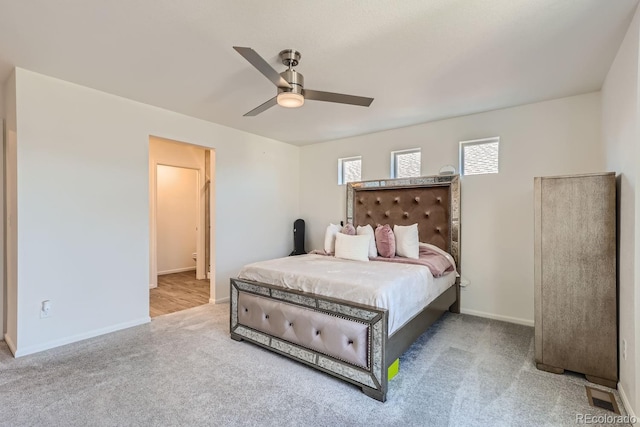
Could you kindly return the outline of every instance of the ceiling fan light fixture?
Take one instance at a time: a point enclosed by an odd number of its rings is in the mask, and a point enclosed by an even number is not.
[[[304,97],[301,93],[287,92],[282,92],[277,95],[277,103],[281,106],[287,108],[297,108],[303,106],[304,102]]]

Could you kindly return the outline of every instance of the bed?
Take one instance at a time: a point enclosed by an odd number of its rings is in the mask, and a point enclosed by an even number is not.
[[[460,190],[458,175],[356,182],[347,185],[346,222],[358,226],[383,224],[400,225],[418,224],[420,241],[432,244],[451,254],[458,270],[434,279],[422,266],[376,262],[343,261],[322,255],[305,255],[266,261],[245,266],[237,278],[231,279],[230,331],[232,339],[248,341],[318,369],[360,387],[366,395],[384,402],[388,392],[388,369],[421,334],[446,311],[459,312],[460,234]],[[402,292],[390,288],[386,294],[387,279],[400,279]],[[399,300],[401,305],[392,305],[393,300]]]

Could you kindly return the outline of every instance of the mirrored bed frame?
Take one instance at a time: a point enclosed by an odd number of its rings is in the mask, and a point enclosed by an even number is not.
[[[230,330],[232,339],[248,341],[359,386],[365,394],[382,402],[386,401],[388,386],[388,367],[405,352],[408,347],[446,311],[459,312],[460,302],[459,279],[419,313],[388,337],[388,310],[319,295],[292,290],[242,279],[231,278]],[[458,175],[449,175],[356,182],[347,185],[347,221],[355,226],[370,224],[375,228],[377,224],[406,225],[418,223],[420,241],[433,244],[449,252],[453,256],[460,274],[460,188]],[[360,357],[350,356],[344,348],[329,345],[322,351],[295,335],[282,330],[282,325],[274,326],[270,319],[285,319],[291,323],[322,324],[327,333],[350,337],[346,342],[349,346],[357,344],[364,349]],[[329,323],[334,325],[331,330],[325,326]]]

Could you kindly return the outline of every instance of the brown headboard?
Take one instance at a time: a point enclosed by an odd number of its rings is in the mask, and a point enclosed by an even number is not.
[[[460,188],[458,175],[442,176],[434,176],[355,182],[347,184],[347,221],[356,226],[370,224],[374,229],[379,224],[404,225],[418,224],[419,241],[433,244],[452,254],[460,271]]]

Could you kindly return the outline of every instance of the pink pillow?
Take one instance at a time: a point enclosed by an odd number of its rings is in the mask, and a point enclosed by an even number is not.
[[[356,235],[356,230],[354,226],[350,223],[348,223],[342,228],[341,232],[342,234],[351,235]]]
[[[395,243],[395,237],[391,228],[388,224],[383,225],[377,225],[375,232],[375,236],[377,249],[380,256],[387,258],[394,258],[396,250]]]

